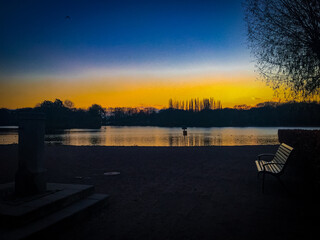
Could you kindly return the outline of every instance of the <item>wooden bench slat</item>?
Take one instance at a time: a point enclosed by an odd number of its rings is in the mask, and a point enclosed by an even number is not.
[[[285,154],[285,155],[290,154],[291,150],[283,148],[279,148],[279,150],[277,152]]]
[[[266,165],[265,168],[265,170],[269,172],[274,173],[274,171],[272,167],[270,166],[272,165]]]
[[[274,173],[278,173],[280,170],[278,166],[274,164],[267,164],[269,165],[265,165],[265,169],[270,172]]]
[[[282,143],[283,146],[287,148],[291,151],[294,149],[290,146],[284,143]]]
[[[273,160],[273,161],[283,163],[283,165],[286,161],[288,157],[289,156],[284,156],[280,154],[277,155],[276,154]]]
[[[272,165],[275,170],[275,173],[277,173],[281,171],[283,167],[283,165],[273,164],[275,165]]]
[[[255,162],[259,173],[260,172],[262,171],[262,168],[260,164],[260,161],[256,160]]]
[[[277,151],[276,155],[275,153],[275,158],[278,157],[276,158],[280,158],[284,160],[285,162],[289,156],[291,152],[292,151],[289,152]]]
[[[280,159],[277,159],[273,161],[275,164],[279,164],[284,165],[285,163],[285,161]]]
[[[276,153],[277,154],[289,155],[291,151],[286,149],[287,150],[283,149],[279,149]]]
[[[280,154],[286,156],[290,155],[291,151],[286,151],[280,150],[275,154]]]
[[[282,168],[281,169],[278,167],[282,165],[272,165],[275,171],[273,172],[276,173],[280,172]]]
[[[280,164],[285,164],[285,160],[280,158],[276,157],[272,162]]]
[[[275,173],[278,172],[280,172],[282,168],[282,165],[281,165],[280,165],[275,164],[270,166],[273,166],[274,170],[275,168]]]

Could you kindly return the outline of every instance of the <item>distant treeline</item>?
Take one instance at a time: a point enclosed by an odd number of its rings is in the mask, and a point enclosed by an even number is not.
[[[181,101],[177,100],[169,99],[169,109],[175,109],[192,111],[196,112],[204,110],[213,109],[211,110],[218,109],[222,109],[222,106],[221,101],[217,100],[219,101],[216,102],[213,97],[209,98],[203,98],[202,100],[198,98],[192,98],[188,100],[184,101],[185,100]]]
[[[298,102],[278,103],[272,102],[260,103],[256,107],[250,108],[245,105],[238,105],[233,108],[222,108],[220,101],[215,102],[213,98],[200,100],[196,99],[183,102],[175,101],[171,99],[169,102],[169,108],[160,110],[153,108],[109,108],[107,111],[99,105],[94,104],[86,110],[74,108],[73,102],[67,100],[63,102],[57,98],[54,102],[46,100],[38,104],[33,108],[25,108],[13,110],[5,109],[0,109],[0,125],[18,125],[18,117],[20,112],[41,112],[46,114],[46,128],[51,129],[82,128],[99,128],[103,125],[126,126],[144,126],[189,127],[211,127],[234,126],[320,126],[320,106],[319,102]]]
[[[13,110],[5,109],[4,108],[0,109],[0,125],[5,126],[18,125],[19,113],[28,112],[38,112],[45,113],[46,117],[46,129],[56,129],[79,128],[100,128],[102,124],[105,124],[105,111],[100,105],[94,104],[86,110],[74,108],[74,105],[71,101],[67,100],[63,102],[57,98],[54,102],[45,100],[41,103],[37,104],[35,108],[25,108]]]
[[[248,109],[241,106],[236,108],[212,109],[208,107],[198,111],[190,110],[177,109],[173,101],[172,103],[172,107],[158,111],[151,109],[147,111],[135,109],[119,108],[114,110],[107,120],[107,125],[130,126],[156,126],[179,127],[185,126],[190,127],[211,127],[234,126],[320,126],[320,104],[317,102],[292,102],[280,104],[271,102],[260,104],[256,107]]]

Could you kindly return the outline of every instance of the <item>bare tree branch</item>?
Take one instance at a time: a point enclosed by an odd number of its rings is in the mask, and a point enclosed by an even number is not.
[[[248,31],[248,42],[252,52],[256,60],[256,67],[262,78],[276,90],[282,88],[290,89],[294,96],[300,96],[307,97],[319,94],[320,86],[320,0],[246,0],[244,5],[246,12],[245,19],[247,23]]]

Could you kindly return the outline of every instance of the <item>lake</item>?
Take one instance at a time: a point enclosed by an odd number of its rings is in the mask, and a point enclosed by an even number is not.
[[[45,143],[55,145],[71,145],[82,146],[80,145],[95,146],[219,146],[264,145],[272,145],[279,144],[277,133],[278,129],[318,129],[320,128],[292,127],[223,127],[201,128],[187,128],[187,136],[183,136],[182,128],[152,127],[125,127],[105,126],[100,129],[72,129],[56,131],[45,136]],[[17,127],[0,127],[0,144],[14,144],[18,143],[18,136]]]

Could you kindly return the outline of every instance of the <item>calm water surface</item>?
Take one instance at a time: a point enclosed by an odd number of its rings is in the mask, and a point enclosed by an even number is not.
[[[208,128],[187,128],[187,136],[183,136],[181,128],[151,127],[119,127],[107,126],[97,130],[89,129],[75,129],[63,130],[48,134],[46,134],[45,139],[46,144],[71,145],[86,145],[115,146],[224,146],[247,145],[270,145],[279,144],[277,134],[278,129],[297,129],[298,127],[291,128],[287,127],[246,127],[242,128],[238,127]],[[18,143],[18,134],[17,130],[9,130],[9,127],[0,127],[0,144],[9,144]],[[299,129],[320,129],[318,128],[304,128]]]

